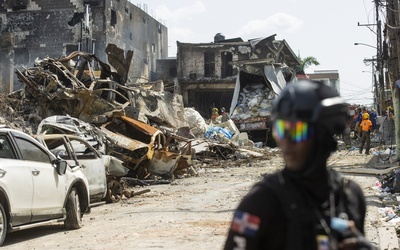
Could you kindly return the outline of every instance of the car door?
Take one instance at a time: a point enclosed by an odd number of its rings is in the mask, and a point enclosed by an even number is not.
[[[20,154],[24,163],[29,165],[33,181],[32,217],[32,221],[39,221],[54,218],[62,217],[63,213],[63,208],[67,190],[66,191],[65,176],[66,175],[60,176],[51,162],[52,159],[49,153],[37,144],[22,137],[15,137],[15,141],[18,146]]]
[[[79,138],[75,137],[67,137],[66,140],[68,143],[73,155],[75,156],[77,161],[81,167],[81,170],[85,175],[89,183],[89,191],[91,199],[95,199],[100,200],[105,196],[107,189],[106,170],[103,159],[99,153],[85,141]]]
[[[5,134],[0,134],[0,187],[5,190],[9,200],[11,209],[11,220],[10,220],[13,226],[28,223],[31,221],[31,211],[33,196],[33,177],[30,168],[30,164],[21,160],[17,159],[17,155],[10,139],[10,137]]]

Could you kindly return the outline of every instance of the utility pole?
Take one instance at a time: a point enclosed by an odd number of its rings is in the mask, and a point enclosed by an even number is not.
[[[384,77],[383,57],[382,42],[381,19],[380,21],[379,14],[379,10],[380,0],[375,0],[376,19],[377,29],[376,33],[377,37],[377,68],[379,85],[380,99],[380,108],[381,112],[385,110],[386,108],[385,90]]]
[[[395,129],[396,156],[396,160],[399,164],[400,160],[400,95],[400,69],[399,65],[400,55],[399,24],[400,26],[399,17],[399,0],[386,0],[387,25],[386,26],[388,38],[389,59],[388,60],[388,79],[393,101]]]

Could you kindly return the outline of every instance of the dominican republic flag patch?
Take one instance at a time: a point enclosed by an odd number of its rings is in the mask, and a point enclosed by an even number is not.
[[[233,221],[231,226],[231,230],[234,232],[242,234],[249,236],[255,236],[259,228],[260,220],[260,218],[258,217],[243,211],[237,210],[235,213]]]

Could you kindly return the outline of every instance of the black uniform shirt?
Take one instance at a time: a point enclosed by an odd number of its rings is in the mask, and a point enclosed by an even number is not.
[[[291,244],[293,249],[304,249],[311,250],[316,248],[316,237],[319,233],[318,230],[322,228],[317,217],[311,208],[302,209],[300,213],[294,213],[292,218],[296,219],[298,228],[294,230],[296,234],[288,235],[289,223],[292,219],[289,220],[285,214],[281,199],[277,197],[285,194],[279,191],[282,186],[278,179],[278,173],[267,176],[260,182],[254,186],[248,194],[243,198],[234,215],[224,249],[233,249],[237,250],[246,249],[269,249],[273,250],[288,249]],[[350,192],[347,203],[347,212],[350,220],[354,221],[359,231],[364,234],[364,223],[366,208],[364,196],[361,189],[355,182],[348,180],[348,189]],[[297,192],[293,192],[292,197],[286,197],[287,200],[294,199],[302,200]],[[340,201],[339,190],[335,190],[336,206]],[[297,246],[297,238],[301,243]],[[291,180],[285,177],[286,182]],[[328,221],[330,217],[324,216]],[[323,208],[321,213],[325,215]],[[294,189],[298,188],[293,184]],[[329,200],[327,195],[327,201]]]

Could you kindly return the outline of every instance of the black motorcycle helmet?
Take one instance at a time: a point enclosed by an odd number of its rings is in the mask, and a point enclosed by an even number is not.
[[[322,174],[326,176],[326,165],[327,159],[337,148],[337,143],[334,137],[335,134],[339,135],[343,132],[346,126],[347,108],[349,107],[342,100],[335,89],[321,82],[308,80],[299,80],[301,81],[288,83],[273,103],[272,116],[273,120],[280,119],[291,121],[303,121],[309,123],[314,129],[314,148],[307,157],[306,166],[301,172],[295,174],[291,173],[291,177],[300,179],[307,183],[310,178],[320,178]]]
[[[288,83],[273,103],[272,116],[273,119],[280,119],[292,121],[302,121],[307,122],[313,125],[318,129],[322,129],[332,136],[335,134],[340,134],[344,131],[346,124],[347,111],[348,107],[339,96],[339,95],[335,89],[321,82],[308,80],[299,80],[301,81]]]

